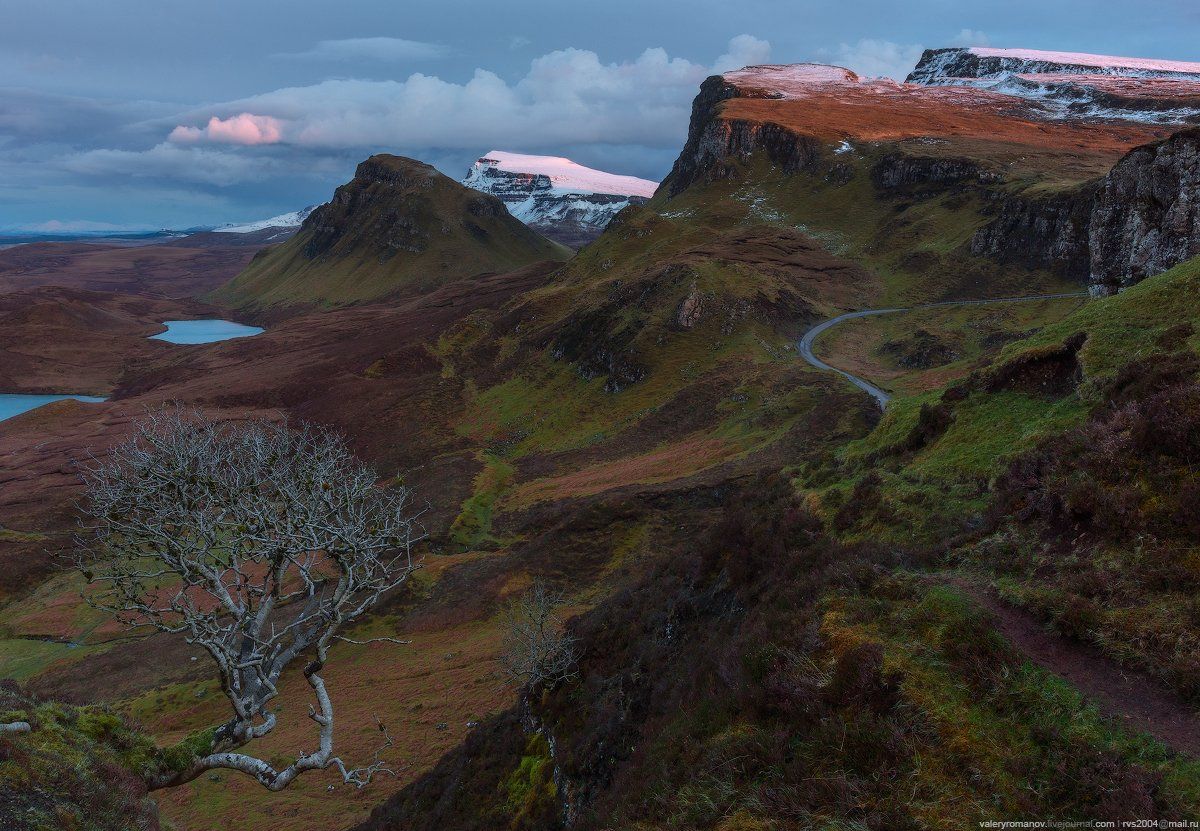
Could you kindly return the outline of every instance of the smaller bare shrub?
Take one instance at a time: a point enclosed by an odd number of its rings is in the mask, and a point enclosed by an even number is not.
[[[556,612],[563,604],[563,594],[548,589],[540,580],[512,603],[506,613],[506,632],[502,662],[505,673],[513,685],[520,686],[553,688],[577,675],[576,639],[566,631]]]

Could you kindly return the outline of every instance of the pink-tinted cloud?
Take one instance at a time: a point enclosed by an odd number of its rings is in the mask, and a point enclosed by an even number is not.
[[[261,116],[245,112],[225,119],[213,116],[204,128],[181,125],[176,127],[169,136],[170,141],[178,143],[195,143],[203,141],[218,143],[249,145],[274,144],[282,141],[283,133],[282,124],[279,120],[269,116]]]

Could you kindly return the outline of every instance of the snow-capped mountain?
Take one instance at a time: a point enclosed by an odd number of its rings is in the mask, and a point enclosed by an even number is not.
[[[522,154],[493,150],[476,161],[463,180],[464,185],[496,196],[504,201],[510,213],[545,236],[572,247],[579,247],[596,238],[616,213],[630,205],[644,202],[653,194],[659,183],[630,176],[618,175],[586,167],[566,158]]]
[[[1154,59],[1121,57],[1079,53],[1022,49],[1004,49],[985,47],[953,47],[925,50],[916,67],[906,80],[911,83],[937,83],[947,78],[995,79],[1015,74],[1098,75],[1131,78],[1160,78],[1200,81],[1200,63]]]
[[[1162,124],[1200,122],[1200,63],[1050,51],[969,47],[926,50],[906,82],[932,86],[967,86],[1015,96],[1037,104],[1048,117],[1135,121]]]
[[[229,224],[215,228],[212,232],[221,233],[247,234],[273,228],[284,229],[298,229],[311,213],[319,206],[314,205],[298,210],[255,222],[240,224]]]

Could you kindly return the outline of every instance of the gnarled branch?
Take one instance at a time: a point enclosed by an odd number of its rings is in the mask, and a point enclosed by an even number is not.
[[[235,424],[216,422],[199,413],[164,409],[137,423],[134,438],[80,467],[87,491],[78,565],[92,585],[87,601],[128,625],[181,634],[211,656],[234,715],[228,722],[167,752],[169,768],[151,778],[151,788],[179,784],[215,767],[244,771],[272,790],[280,790],[306,771],[335,767],[346,782],[362,788],[383,765],[349,768],[334,753],[334,710],[321,672],[342,629],[372,608],[382,596],[399,587],[419,565],[413,547],[423,536],[408,488],[379,486],[375,473],[356,460],[339,436],[309,425],[296,429],[263,421]],[[310,716],[317,726],[317,747],[281,770],[238,749],[272,731],[277,721],[272,708],[282,672],[302,657],[309,658],[304,673],[313,694]]]

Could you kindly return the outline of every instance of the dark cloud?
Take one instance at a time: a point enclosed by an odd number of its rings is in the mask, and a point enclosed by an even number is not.
[[[29,88],[0,88],[0,135],[7,136],[23,144],[53,143],[80,145],[144,140],[148,134],[140,125],[145,121],[165,117],[179,110],[179,104],[73,96]]]

